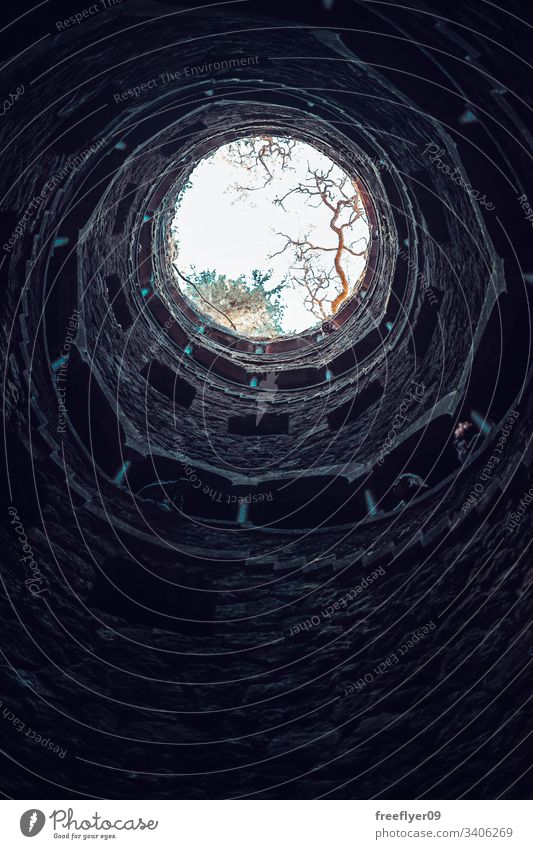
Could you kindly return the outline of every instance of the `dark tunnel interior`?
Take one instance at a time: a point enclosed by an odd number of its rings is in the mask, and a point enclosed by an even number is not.
[[[408,0],[404,5],[344,0],[198,3],[145,0],[98,3],[92,13],[50,0],[19,18],[11,8],[0,36],[4,49],[0,287],[3,359],[2,544],[2,705],[61,747],[61,758],[1,721],[2,793],[10,799],[261,800],[531,799],[531,751],[528,734],[531,531],[533,523],[531,350],[533,205],[531,95],[531,11],[515,0],[501,6],[481,1]],[[338,241],[318,250],[305,226],[245,280],[246,259],[273,220],[301,196],[330,208],[324,229]],[[255,151],[245,179],[261,178],[260,192],[238,185],[232,207],[214,174],[199,207],[186,207],[204,170],[236,150]],[[306,145],[308,182],[274,201],[261,226],[253,224],[277,172],[284,143],[294,174]],[[295,293],[313,314],[306,325],[287,328]],[[210,263],[211,252],[227,231],[236,241],[222,246],[231,272]],[[217,203],[236,210],[247,203],[231,233]],[[392,668],[385,662],[415,634],[423,634]],[[290,248],[300,264],[275,277]],[[320,155],[330,162],[327,174],[308,164]],[[178,264],[197,246],[192,271]]]

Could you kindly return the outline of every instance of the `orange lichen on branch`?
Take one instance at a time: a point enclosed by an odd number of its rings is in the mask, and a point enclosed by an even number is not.
[[[341,291],[331,304],[331,311],[334,315],[340,306],[350,296],[350,287],[348,278],[342,263],[343,258],[346,253],[356,256],[363,256],[367,251],[356,252],[346,242],[346,233],[365,212],[357,184],[346,176],[341,180],[336,181],[330,177],[332,168],[325,174],[316,170],[308,169],[313,185],[301,184],[293,188],[277,201],[281,206],[291,194],[297,193],[306,195],[310,198],[316,197],[333,213],[328,226],[336,234],[337,244],[333,247],[326,247],[312,244],[308,239],[300,240],[294,239],[283,234],[287,241],[280,253],[292,246],[299,262],[303,262],[305,256],[307,267],[307,273],[304,277],[304,284],[309,292],[308,280],[309,276],[309,252],[313,250],[317,253],[335,251],[333,266],[341,285]],[[320,275],[314,274],[314,285],[323,291],[325,282],[331,282],[330,275]],[[326,298],[318,299],[310,293],[314,305],[318,308],[320,317],[324,317],[323,303]],[[351,191],[346,191],[347,182],[351,182]],[[341,220],[343,213],[348,213],[345,222]],[[341,198],[334,199],[340,192]]]
[[[333,246],[314,245],[309,239],[309,234],[299,238],[280,233],[286,240],[284,247],[269,256],[273,258],[292,248],[294,255],[293,282],[300,286],[304,292],[303,301],[306,308],[321,320],[336,312],[353,291],[348,278],[347,255],[362,257],[367,253],[368,241],[362,251],[356,252],[354,238],[350,232],[358,219],[366,217],[360,189],[356,181],[346,173],[342,173],[332,161],[327,171],[311,167],[308,161],[306,178],[294,185],[281,197],[276,197],[274,203],[280,205],[285,211],[284,203],[291,195],[302,195],[308,205],[317,208],[323,205],[332,212],[328,226],[335,235]],[[264,134],[248,138],[230,153],[249,172],[255,169],[267,176],[258,186],[234,186],[239,191],[257,191],[266,187],[273,179],[274,166],[278,166],[282,171],[289,169],[295,140]],[[329,252],[335,253],[331,265],[323,262],[323,255]],[[331,301],[339,283],[341,289]],[[325,312],[329,303],[329,312]]]

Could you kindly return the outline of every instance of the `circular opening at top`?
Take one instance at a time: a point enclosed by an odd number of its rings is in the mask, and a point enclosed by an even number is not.
[[[289,136],[263,134],[244,137],[219,147],[197,164],[177,198],[171,229],[171,254],[177,287],[207,321],[249,338],[273,339],[310,330],[330,319],[360,286],[367,268],[370,228],[359,182],[315,147]]]

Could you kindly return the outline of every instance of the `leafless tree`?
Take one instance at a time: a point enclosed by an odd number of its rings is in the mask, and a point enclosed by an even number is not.
[[[334,253],[331,270],[324,272],[311,271],[317,292],[317,298],[309,294],[314,304],[313,314],[323,317],[323,299],[318,298],[318,293],[331,283],[331,276],[334,271],[341,285],[341,291],[331,303],[331,311],[334,315],[350,293],[350,286],[344,265],[347,256],[365,256],[367,251],[367,243],[361,251],[354,250],[355,244],[350,238],[350,231],[356,221],[364,215],[363,202],[355,181],[343,174],[335,178],[331,176],[334,166],[332,165],[327,172],[307,167],[308,176],[306,182],[292,188],[276,201],[281,207],[289,196],[295,194],[303,195],[309,199],[310,205],[315,206],[325,205],[331,212],[329,223],[330,230],[335,234],[335,244],[331,246],[313,244],[308,238],[301,240],[280,233],[286,240],[284,247],[277,254],[292,249],[298,263],[307,258],[307,268],[315,269],[320,267],[320,255]]]
[[[291,156],[296,144],[296,140],[283,137],[275,137],[268,135],[260,135],[247,137],[229,145],[227,153],[228,159],[237,163],[248,172],[252,172],[259,167],[265,172],[266,176],[262,185],[256,186],[245,186],[237,185],[233,188],[239,191],[257,191],[265,188],[273,179],[273,168],[278,165],[284,170],[290,169]]]
[[[324,303],[328,300],[327,292],[335,275],[340,283],[341,291],[331,303],[330,310],[334,315],[341,304],[350,295],[350,286],[345,266],[347,256],[360,257],[366,255],[368,247],[367,239],[350,239],[350,232],[358,219],[364,216],[364,206],[356,182],[346,174],[335,177],[331,177],[334,165],[326,172],[308,167],[307,181],[292,188],[274,201],[283,207],[288,197],[297,194],[305,196],[311,206],[325,205],[331,212],[329,226],[335,237],[333,246],[318,245],[311,242],[308,235],[301,240],[280,232],[286,241],[281,250],[273,254],[272,257],[288,251],[293,251],[297,275],[294,280],[305,288],[307,293],[305,297],[306,306],[320,319],[326,318]],[[333,254],[331,263],[323,263],[327,253]],[[355,250],[358,241],[366,242],[362,250]]]
[[[330,315],[335,314],[353,289],[349,281],[346,263],[349,257],[365,257],[368,250],[368,240],[364,238],[354,238],[353,229],[357,221],[365,216],[363,201],[356,181],[332,164],[328,170],[314,169],[308,165],[305,182],[299,182],[275,201],[285,210],[284,203],[293,195],[303,196],[307,204],[315,209],[324,206],[332,213],[328,224],[333,236],[332,245],[321,245],[311,242],[309,233],[302,237],[279,233],[285,240],[284,247],[269,256],[272,258],[284,253],[293,254],[290,269],[290,281],[303,289],[305,307],[317,318],[322,321]],[[259,169],[267,176],[260,186],[235,186],[241,192],[262,190],[273,180],[275,168],[291,171],[291,159],[296,143],[295,139],[263,135],[249,137],[230,146],[230,157],[249,172]],[[335,297],[331,298],[332,284],[341,289]]]

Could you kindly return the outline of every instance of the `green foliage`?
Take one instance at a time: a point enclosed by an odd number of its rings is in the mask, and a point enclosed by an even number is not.
[[[198,272],[194,268],[188,279],[192,285],[187,285],[186,294],[194,302],[198,309],[220,325],[235,330],[242,335],[258,337],[272,337],[282,333],[283,308],[279,301],[282,284],[269,290],[266,286],[272,275],[272,271],[263,272],[254,269],[249,280],[243,275],[233,280],[218,273],[215,269]]]

